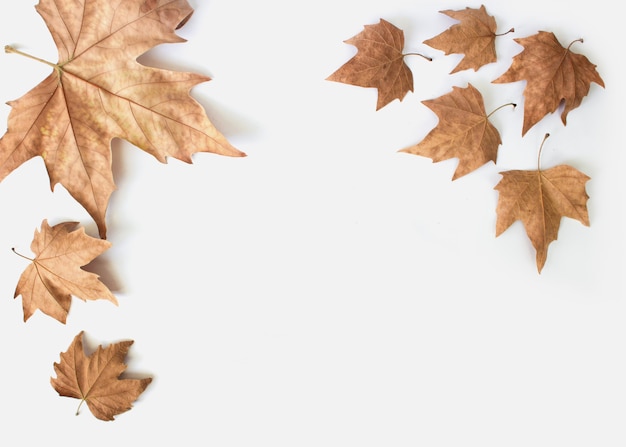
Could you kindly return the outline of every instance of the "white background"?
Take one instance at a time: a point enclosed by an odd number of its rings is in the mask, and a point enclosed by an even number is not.
[[[626,313],[624,211],[624,77],[622,18],[608,0],[484,2],[502,33],[514,26],[517,32],[497,39],[498,63],[448,76],[462,55],[448,56],[421,43],[456,22],[437,11],[481,6],[458,1],[320,0],[313,2],[233,0],[190,0],[196,12],[179,34],[188,42],[159,47],[140,59],[146,64],[207,74],[214,79],[192,90],[216,126],[248,157],[236,159],[197,153],[191,166],[173,159],[164,165],[126,142],[113,141],[115,190],[107,214],[110,249],[91,267],[114,292],[120,303],[73,301],[66,326],[38,312],[24,324],[20,297],[13,299],[14,288],[27,262],[11,253],[11,246],[29,256],[32,237],[44,218],[53,223],[78,220],[91,236],[98,234],[91,219],[60,185],[52,193],[41,158],[30,160],[0,183],[0,445],[129,445],[319,447],[359,446],[495,447],[626,446]],[[565,217],[541,275],[537,273],[534,251],[520,222],[495,238],[498,171],[535,168],[538,148],[546,131],[550,133],[542,155],[543,168],[568,163],[591,177],[587,185],[590,228]],[[607,88],[592,84],[589,94],[563,127],[558,114],[549,115],[521,138],[523,83],[491,85],[522,49],[512,38],[552,30],[563,45],[582,37],[585,43],[572,47],[596,64]],[[77,400],[59,397],[49,383],[54,363],[81,329],[88,349],[126,339],[134,339],[127,362],[130,376],[155,378],[130,411],[107,423],[94,419],[85,406],[76,417]],[[437,162],[396,151],[420,141],[437,123],[437,117],[421,103],[470,82],[482,92],[488,112],[511,100],[521,107],[502,109],[491,118],[503,137],[497,161],[453,182],[456,160]],[[357,51],[343,42],[382,17],[405,31],[405,51],[420,51],[435,59],[406,58],[415,78],[415,91],[376,112],[376,91],[324,80]],[[32,1],[6,2],[0,15],[0,42],[55,62],[55,46]],[[0,103],[19,98],[49,73],[49,67],[16,55],[1,53]],[[9,106],[1,106],[0,122],[6,123]]]

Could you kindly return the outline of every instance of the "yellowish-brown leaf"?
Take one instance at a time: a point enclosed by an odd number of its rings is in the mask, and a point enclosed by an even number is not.
[[[41,0],[36,8],[45,21],[58,49],[59,58],[57,64],[41,61],[53,67],[52,73],[38,85],[19,99],[8,103],[12,108],[8,120],[8,130],[0,141],[0,181],[22,164],[33,157],[42,156],[53,188],[60,182],[96,221],[101,238],[106,238],[106,211],[114,186],[110,143],[113,138],[125,139],[164,163],[169,156],[190,163],[194,152],[208,152],[231,156],[246,155],[233,147],[209,120],[202,106],[190,96],[191,88],[210,79],[205,75],[146,67],[136,61],[138,57],[156,45],[185,41],[174,32],[189,19],[193,10],[186,0],[85,0],[67,1]],[[20,53],[9,46],[6,51]]]
[[[72,295],[85,301],[90,300],[105,299],[117,305],[117,300],[111,292],[99,279],[98,275],[85,271],[81,267],[87,264],[112,246],[108,241],[88,236],[82,227],[77,228],[77,222],[64,222],[51,227],[46,220],[43,220],[40,231],[36,230],[30,249],[36,256],[21,275],[15,290],[15,297],[22,296],[24,321],[28,320],[37,309],[65,324],[70,308]]]
[[[561,217],[568,217],[579,221],[586,226],[590,225],[586,203],[588,199],[585,186],[590,177],[568,165],[561,165],[545,170],[515,170],[502,172],[502,178],[495,188],[499,193],[497,208],[496,238],[518,220],[522,222],[536,252],[537,271],[541,272],[547,259],[549,244],[557,238]]]
[[[53,363],[57,378],[51,378],[51,386],[62,396],[80,399],[81,403],[85,402],[93,415],[97,418],[106,421],[113,421],[115,416],[131,409],[132,405],[151,382],[151,378],[136,379],[120,378],[121,374],[127,369],[124,360],[133,342],[132,340],[112,344],[105,348],[98,346],[97,350],[90,356],[85,355],[83,344],[83,332],[81,331],[74,339],[66,352],[60,353],[60,363]]]
[[[495,43],[497,26],[494,17],[489,15],[483,4],[479,9],[471,8],[466,8],[462,10],[445,10],[440,12],[460,22],[452,26],[440,34],[423,42],[426,44],[447,54],[465,54],[460,62],[453,68],[452,73],[468,69],[478,70],[482,66],[497,61]]]
[[[473,86],[469,83],[467,88],[453,87],[452,91],[440,97],[422,102],[438,116],[439,120],[437,126],[428,133],[424,139],[417,144],[400,150],[407,153],[430,158],[435,162],[455,158],[459,160],[457,167],[453,176],[454,180],[471,172],[491,161],[496,162],[498,147],[501,143],[500,133],[491,123],[485,111],[482,94]]]
[[[573,42],[566,48],[561,45],[554,34],[550,32],[541,31],[529,37],[513,39],[524,47],[523,51],[514,57],[511,65],[505,73],[493,81],[493,83],[507,83],[525,80],[526,84],[524,90],[524,115],[522,135],[526,134],[530,128],[540,121],[545,115],[555,112],[563,102],[564,104],[560,118],[565,126],[568,113],[572,110],[580,106],[583,99],[588,93],[592,82],[604,87],[604,83],[596,70],[596,66],[589,61],[585,56],[572,52],[570,48],[577,40]]]
[[[344,42],[357,47],[357,54],[329,76],[327,80],[368,88],[376,88],[378,92],[376,111],[396,99],[402,100],[409,91],[413,92],[413,76],[411,71],[404,61],[404,36],[403,31],[384,19],[380,19],[379,23],[371,25],[365,25],[364,30]]]

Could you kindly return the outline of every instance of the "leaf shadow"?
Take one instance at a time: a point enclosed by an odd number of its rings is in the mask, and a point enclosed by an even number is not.
[[[83,270],[98,275],[101,282],[114,294],[123,292],[122,284],[111,262],[107,259],[106,254],[103,254],[84,266],[83,265]]]
[[[167,70],[179,72],[192,72],[205,75],[206,76],[213,77],[209,74],[205,73],[206,69],[199,64],[192,65],[188,64],[183,64],[175,60],[165,52],[167,48],[158,46],[149,50],[145,53],[139,56],[136,60],[140,65],[161,70]]]
[[[106,213],[107,233],[107,238],[112,234],[117,234],[123,223],[120,219],[120,217],[115,211],[120,189],[123,189],[124,185],[129,177],[129,171],[126,153],[124,145],[131,144],[119,138],[114,138],[111,142],[111,150],[112,154],[111,169],[116,188],[113,192],[110,198]]]
[[[194,95],[196,100],[202,105],[209,119],[216,129],[226,137],[232,143],[233,138],[252,138],[260,133],[260,127],[248,119],[246,119],[239,113],[224,105],[199,93]],[[244,148],[236,147],[238,149],[247,152]]]
[[[112,159],[111,164],[113,178],[116,184],[123,183],[127,176],[128,171],[125,163],[124,162],[124,153],[122,147],[126,142],[118,138],[114,138],[111,142]],[[112,196],[116,194],[114,192]]]

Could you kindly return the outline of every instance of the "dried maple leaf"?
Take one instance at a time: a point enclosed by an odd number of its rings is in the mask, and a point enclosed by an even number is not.
[[[405,64],[403,51],[404,45],[404,36],[403,31],[387,21],[380,19],[379,23],[371,25],[365,25],[364,30],[353,37],[344,42],[353,45],[357,48],[357,54],[327,78],[327,80],[369,88],[377,88],[378,95],[376,111],[396,99],[402,100],[406,94],[414,89],[412,72],[409,67]]]
[[[492,82],[497,83],[506,83],[527,80],[524,90],[525,103],[522,135],[549,113],[555,112],[562,102],[564,107],[561,117],[564,126],[569,112],[579,106],[583,98],[588,94],[592,81],[604,88],[604,83],[592,63],[583,55],[573,53],[570,49],[574,42],[582,42],[582,39],[574,41],[566,49],[561,45],[554,34],[550,32],[541,31],[529,37],[513,39],[524,47],[523,51],[514,57],[512,64],[506,72]]]
[[[586,205],[588,198],[585,188],[586,182],[591,179],[585,174],[568,165],[560,165],[546,170],[541,170],[539,166],[537,170],[516,170],[501,172],[503,177],[495,188],[499,193],[497,208],[496,237],[500,235],[517,220],[521,220],[536,252],[536,261],[538,272],[542,270],[547,259],[548,245],[557,238],[561,217],[568,217],[579,221],[586,226],[590,224]]]
[[[435,162],[458,157],[459,162],[453,176],[454,180],[474,170],[491,161],[496,162],[498,147],[501,143],[500,135],[496,128],[491,124],[485,111],[482,94],[469,83],[467,88],[454,87],[451,92],[436,99],[421,101],[439,117],[439,122],[435,128],[431,130],[421,142],[399,151],[430,158]]]
[[[201,105],[190,96],[191,87],[207,81],[209,77],[193,73],[177,72],[143,66],[136,61],[137,57],[158,44],[185,41],[175,33],[175,29],[185,23],[193,11],[186,0],[130,0],[111,2],[104,0],[41,0],[36,8],[46,23],[58,49],[59,62],[55,64],[34,58],[53,67],[53,72],[37,86],[19,99],[9,103],[12,109],[8,119],[8,130],[0,141],[0,181],[24,162],[36,156],[43,157],[52,189],[59,182],[95,218],[101,238],[106,238],[105,215],[110,196],[115,188],[111,167],[110,141],[114,138],[125,139],[165,163],[169,156],[191,163],[191,155],[196,152],[209,152],[232,156],[242,156],[211,123]],[[24,54],[10,47],[5,47],[5,51]]]
[[[32,262],[21,275],[13,297],[22,296],[24,321],[28,320],[37,309],[65,324],[70,307],[72,295],[84,300],[106,299],[117,305],[117,301],[111,292],[99,279],[98,275],[86,271],[80,268],[90,262],[110,247],[110,242],[86,235],[83,227],[76,229],[77,222],[66,222],[50,227],[46,219],[41,223],[41,231],[36,230],[31,245],[31,250],[36,255],[34,259],[26,258]]]
[[[127,369],[124,360],[133,341],[124,341],[110,345],[104,349],[99,345],[97,349],[89,358],[85,355],[82,338],[82,330],[74,339],[66,352],[60,354],[60,363],[54,363],[54,367],[57,377],[50,380],[54,389],[62,396],[74,398],[81,400],[76,414],[78,414],[82,403],[86,402],[89,409],[96,418],[107,421],[114,420],[114,416],[132,409],[132,404],[151,382],[152,378],[134,379],[119,379],[120,375]]]
[[[469,8],[462,10],[446,10],[440,12],[460,22],[452,26],[438,35],[425,41],[425,44],[442,51],[447,55],[452,54],[464,54],[463,58],[450,73],[471,69],[476,70],[489,63],[496,62],[497,58],[495,44],[497,26],[494,17],[489,15],[483,4],[479,9]]]

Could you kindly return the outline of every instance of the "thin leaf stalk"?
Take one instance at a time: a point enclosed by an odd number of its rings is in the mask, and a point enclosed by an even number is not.
[[[579,39],[574,40],[568,45],[567,50],[568,51],[570,51],[571,46],[575,43],[577,42],[581,43],[585,43],[584,42],[583,38],[579,38]]]
[[[39,62],[49,66],[53,68],[57,73],[60,79],[62,75],[63,70],[62,69],[62,65],[53,63],[35,56],[29,54],[21,51],[9,45],[5,45],[5,53],[14,53]]]
[[[498,37],[506,35],[510,33],[512,33],[516,31],[514,30],[516,29],[512,28],[507,31],[503,33],[497,34],[494,35],[497,37]]]
[[[23,255],[17,251],[16,250],[13,246],[11,249],[16,255],[17,255],[29,261],[34,262],[34,259],[32,259],[24,255]]]
[[[540,161],[541,155],[543,148],[544,144],[546,140],[550,135],[549,133],[546,133],[543,139],[538,152],[537,169],[539,171],[541,171],[540,166]]]
[[[402,57],[407,56],[418,56],[423,58],[431,62],[432,60],[432,58],[427,56],[420,53],[412,52],[408,52],[410,53],[403,53]]]
[[[84,401],[85,403],[85,399],[81,399],[76,411],[75,415],[78,416],[80,412],[81,407],[82,405]]]
[[[511,102],[512,103],[507,103],[500,106],[487,115],[487,118],[490,118],[492,114],[503,108],[509,106],[513,106],[511,107],[516,108],[517,105],[516,104]]]
[[[56,69],[60,68],[59,67],[58,64],[55,64],[48,61],[29,54],[16,49],[10,45],[6,45],[5,48],[5,52],[8,53],[13,53],[18,54],[23,56],[40,62],[50,66]]]

